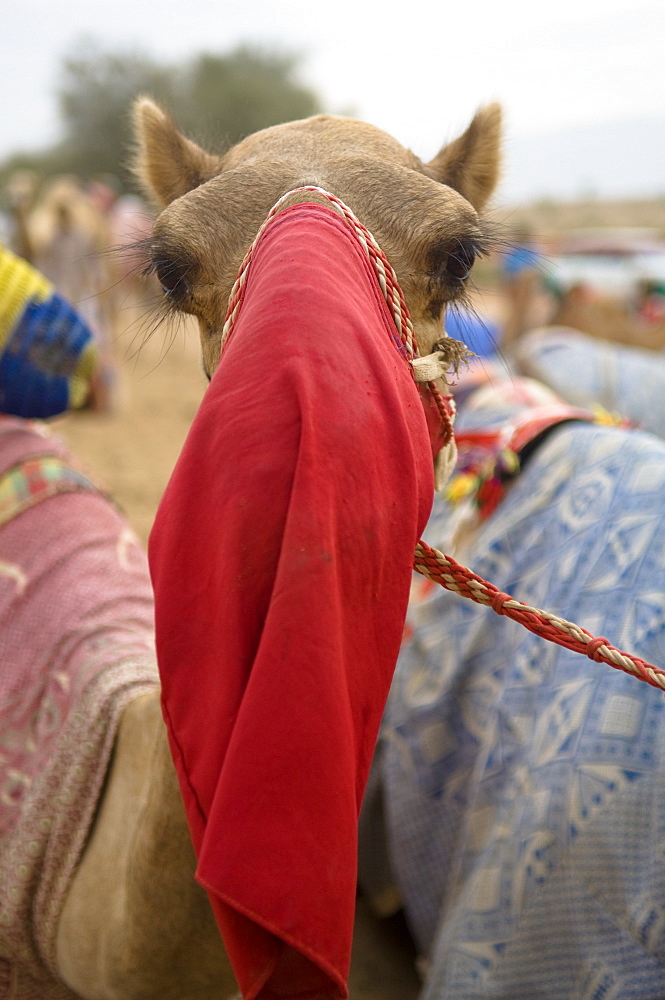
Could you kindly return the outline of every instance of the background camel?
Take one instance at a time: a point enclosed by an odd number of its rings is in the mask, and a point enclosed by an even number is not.
[[[476,211],[485,207],[498,177],[500,113],[495,105],[477,114],[468,130],[426,165],[381,131],[347,119],[323,117],[266,130],[240,143],[221,158],[209,155],[181,136],[165,115],[148,100],[138,104],[139,170],[149,190],[164,208],[148,245],[149,267],[157,273],[170,306],[198,317],[204,366],[209,378],[217,366],[226,301],[239,263],[274,201],[296,185],[315,183],[340,196],[372,231],[393,264],[406,295],[422,351],[426,352],[442,335],[445,303],[461,298],[474,258],[488,242]],[[57,973],[74,995],[92,1000],[110,997],[213,998],[235,989],[205,897],[192,878],[194,862],[164,729],[155,697],[149,696],[126,709],[119,730],[115,756],[95,826],[63,908],[57,935]]]
[[[110,304],[110,286],[114,283],[105,251],[114,243],[107,215],[96,203],[77,178],[67,175],[55,176],[39,191],[36,178],[27,172],[17,172],[9,181],[15,223],[23,239],[17,239],[17,249],[21,256],[31,262],[57,287],[59,292],[77,307],[80,313],[100,337],[107,333]]]
[[[593,294],[590,290],[582,286],[574,286],[563,295],[557,304],[549,324],[556,327],[567,327],[605,341],[609,341],[658,352],[662,351],[665,341],[665,323],[662,319],[651,321],[637,314],[633,304],[619,298],[608,295]]]
[[[146,283],[140,277],[129,247],[151,232],[152,218],[143,201],[132,195],[117,196],[117,192],[108,184],[101,181],[84,184],[80,179],[67,175],[55,176],[39,188],[36,176],[26,171],[18,171],[11,177],[8,185],[14,226],[13,248],[20,256],[33,264],[77,310],[94,334],[101,357],[95,393],[95,410],[109,412],[116,406],[117,374],[112,339],[119,316],[130,300],[146,294]]]

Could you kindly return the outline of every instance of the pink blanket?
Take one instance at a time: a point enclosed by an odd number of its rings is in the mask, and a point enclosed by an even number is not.
[[[72,994],[56,981],[54,947],[57,920],[75,866],[89,830],[108,765],[119,716],[126,704],[158,683],[154,663],[152,597],[144,554],[120,513],[97,492],[73,492],[47,498],[0,526],[0,998],[3,976],[18,1000],[63,1000]],[[49,455],[71,460],[63,446],[41,426],[4,416],[0,420],[0,485],[7,470],[33,456]]]

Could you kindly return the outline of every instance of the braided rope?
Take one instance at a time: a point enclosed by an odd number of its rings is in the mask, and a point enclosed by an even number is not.
[[[366,254],[374,266],[382,292],[391,311],[407,360],[418,356],[417,348],[413,327],[403,294],[394,270],[372,234],[357,218],[348,206],[338,198],[320,187],[313,185],[306,185],[289,191],[278,200],[270,211],[258,232],[241,265],[231,293],[225,321],[222,332],[222,346],[230,334],[239,310],[247,277],[247,272],[257,244],[271,220],[281,209],[287,199],[297,193],[314,192],[325,198],[337,213],[347,220],[354,231]]]
[[[516,600],[440,551],[432,548],[421,540],[415,547],[413,568],[422,575],[460,596],[467,598],[515,621],[536,635],[630,674],[665,692],[665,671],[639,658],[621,651],[602,638],[595,638],[585,629],[553,614],[530,606]],[[394,270],[373,236],[341,200],[318,186],[309,185],[290,190],[278,200],[267,216],[242,263],[232,290],[222,333],[222,349],[232,331],[242,302],[249,266],[256,246],[271,219],[280,211],[286,199],[297,192],[314,192],[324,197],[351,226],[376,272],[382,292],[391,311],[403,349],[401,353],[408,362],[419,356],[414,332],[408,308]],[[454,412],[452,401],[440,393],[434,382],[426,382],[440,413],[444,430],[444,444],[448,443],[453,436],[452,420]]]
[[[665,670],[654,666],[638,657],[628,654],[611,645],[607,639],[594,637],[585,629],[549,612],[538,609],[516,600],[458,563],[451,557],[429,546],[421,540],[415,548],[414,568],[424,576],[451,591],[482,605],[490,607],[498,614],[511,618],[536,635],[584,655],[597,662],[602,662],[631,674],[659,689],[665,690]]]
[[[222,351],[232,331],[242,302],[249,268],[256,247],[269,223],[282,208],[287,199],[297,193],[313,192],[325,198],[336,212],[349,223],[374,269],[383,295],[391,312],[399,338],[400,352],[408,362],[419,357],[418,349],[413,327],[406,301],[394,270],[375,238],[344,202],[324,189],[314,185],[307,185],[290,190],[278,200],[268,214],[244,258],[231,291],[224,324],[222,329],[221,346]],[[438,410],[442,425],[442,438],[444,446],[452,440],[454,410],[451,399],[442,395],[434,381],[426,383]]]

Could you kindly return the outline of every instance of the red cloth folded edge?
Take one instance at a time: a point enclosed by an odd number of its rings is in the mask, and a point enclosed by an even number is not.
[[[307,203],[284,210],[272,220],[257,244],[236,326],[198,412],[161,503],[150,540],[150,561],[156,601],[156,631],[164,715],[198,862],[197,878],[206,889],[244,998],[335,998],[347,996],[356,884],[357,821],[377,733],[399,648],[408,600],[414,548],[427,521],[433,497],[432,451],[423,406],[407,363],[395,347],[393,322],[370,264],[351,229],[332,209]]]

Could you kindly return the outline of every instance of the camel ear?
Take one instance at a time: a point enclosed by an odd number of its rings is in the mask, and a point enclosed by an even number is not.
[[[161,206],[165,206],[220,172],[222,160],[207,153],[194,143],[182,136],[172,121],[153,101],[146,97],[136,99],[133,110],[136,151],[134,163],[134,172],[145,192]]]
[[[501,106],[496,102],[478,111],[466,131],[456,139],[442,148],[439,152],[425,167],[425,171],[430,177],[455,189],[480,212],[485,207],[499,180],[501,164],[502,114]]]

